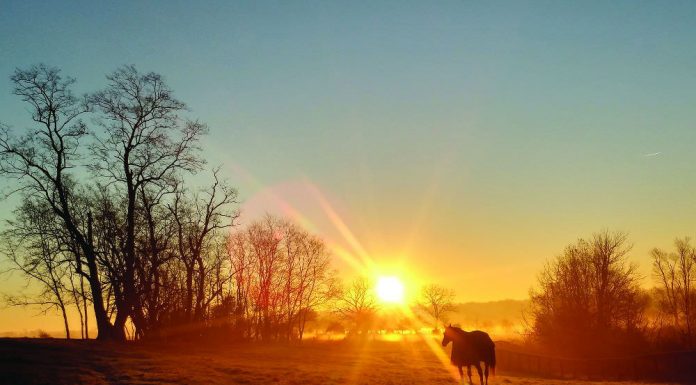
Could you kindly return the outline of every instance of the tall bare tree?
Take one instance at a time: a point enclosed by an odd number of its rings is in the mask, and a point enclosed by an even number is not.
[[[641,345],[639,329],[642,325],[646,298],[640,287],[640,277],[636,270],[636,266],[628,261],[628,254],[631,248],[626,233],[603,231],[593,235],[589,240],[582,239],[566,248],[562,255],[548,262],[538,278],[538,286],[531,293],[533,324],[533,335],[548,346],[557,349],[567,349],[562,353],[578,355],[595,354],[600,351],[606,354],[630,351]]]
[[[82,269],[77,272],[88,280],[91,292],[93,308],[98,330],[98,339],[120,338],[121,334],[112,325],[105,309],[102,288],[92,236],[91,219],[74,210],[73,194],[75,189],[75,177],[70,171],[76,167],[81,154],[80,143],[87,136],[87,129],[81,118],[90,109],[85,99],[77,97],[70,91],[75,79],[62,77],[58,69],[38,64],[26,70],[17,69],[11,77],[14,87],[13,92],[29,105],[33,126],[26,129],[24,135],[17,135],[6,125],[0,124],[0,172],[4,177],[16,179],[19,183],[16,190],[32,198],[44,201],[58,217],[78,249],[74,256],[76,260],[75,266],[87,266],[86,270]]]
[[[454,310],[454,301],[455,295],[454,291],[436,284],[430,284],[425,286],[421,289],[419,305],[433,320],[435,329],[442,327],[446,321],[446,315]]]
[[[210,249],[215,239],[215,235],[221,230],[231,227],[238,214],[229,207],[237,201],[237,191],[220,180],[218,176],[219,170],[213,170],[213,184],[207,189],[195,195],[192,200],[186,200],[183,190],[178,190],[170,207],[175,224],[177,245],[180,258],[185,267],[186,279],[184,312],[189,321],[199,321],[203,319],[205,310],[211,299],[206,297],[207,280],[210,267],[206,263],[206,249]]]
[[[236,294],[235,299],[237,308],[234,314],[236,321],[250,336],[260,339],[301,339],[304,333],[306,322],[317,309],[325,305],[336,293],[335,277],[330,267],[330,256],[323,241],[291,222],[270,215],[262,219],[251,223],[243,229],[232,234],[228,243]]]
[[[360,277],[353,280],[347,287],[343,289],[336,302],[334,311],[342,318],[351,325],[353,331],[366,331],[374,320],[378,307],[373,291],[367,279]]]
[[[163,188],[174,183],[182,171],[196,171],[204,161],[198,154],[198,141],[208,128],[202,123],[184,120],[179,114],[185,109],[185,104],[173,97],[172,92],[161,76],[155,73],[140,74],[134,66],[124,66],[107,76],[108,84],[105,89],[92,95],[89,100],[101,114],[100,124],[104,131],[94,136],[93,152],[95,159],[90,168],[125,197],[125,242],[123,248],[124,269],[122,273],[123,299],[117,303],[118,310],[114,323],[116,329],[123,330],[128,317],[137,323],[143,318],[136,288],[136,268],[138,255],[136,251],[136,216],[138,193],[143,188]]]
[[[660,311],[672,317],[672,325],[681,333],[684,343],[690,348],[693,344],[693,327],[696,316],[694,309],[696,302],[696,290],[693,285],[696,280],[696,250],[688,238],[676,239],[674,243],[676,251],[671,253],[656,248],[651,252],[652,258],[653,275],[658,282],[658,295]]]
[[[71,293],[68,286],[71,282],[70,265],[67,259],[71,257],[65,246],[66,237],[54,223],[56,218],[48,206],[42,202],[34,202],[26,198],[16,212],[16,219],[10,222],[10,226],[8,230],[2,232],[2,237],[5,242],[3,250],[13,264],[13,270],[17,270],[32,281],[40,284],[40,293],[30,296],[13,294],[6,298],[10,304],[20,306],[38,306],[45,312],[56,307],[60,312],[63,319],[66,338],[71,339],[68,317],[68,309]]]

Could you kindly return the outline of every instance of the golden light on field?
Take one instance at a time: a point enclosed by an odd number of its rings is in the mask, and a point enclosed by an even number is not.
[[[319,187],[309,181],[303,181],[302,197],[313,197],[337,234],[337,236],[324,235],[331,251],[351,268],[360,275],[368,277],[376,283],[374,288],[377,299],[384,304],[395,305],[407,319],[418,322],[419,318],[408,303],[416,299],[420,288],[424,282],[419,275],[414,273],[409,264],[410,257],[407,252],[380,258],[378,263],[353,232]],[[284,198],[283,192],[265,188],[261,194],[280,208],[283,213],[308,229],[316,231],[317,223],[304,214],[300,209]],[[419,334],[417,335],[428,347],[454,381],[460,380],[456,368],[450,364],[448,353],[440,345],[441,335]],[[237,171],[244,177],[260,187],[264,185],[239,166]],[[361,364],[354,366],[352,378],[355,383],[361,372]],[[389,250],[380,250],[377,254],[382,256],[390,254]],[[367,345],[362,345],[365,350]]]
[[[379,300],[385,303],[400,304],[404,304],[404,286],[400,279],[394,276],[379,276],[375,289]]]

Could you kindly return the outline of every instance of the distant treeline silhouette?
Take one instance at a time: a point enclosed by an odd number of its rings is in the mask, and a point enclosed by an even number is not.
[[[693,287],[696,252],[688,238],[675,240],[676,252],[670,253],[657,249],[651,252],[656,287],[651,290],[643,289],[636,265],[628,260],[631,247],[626,233],[605,231],[593,234],[589,239],[581,239],[567,247],[561,255],[549,261],[539,275],[537,285],[531,290],[530,340],[543,352],[564,356],[591,359],[622,356],[659,351],[694,348],[692,327],[694,320],[693,301],[696,297]]]

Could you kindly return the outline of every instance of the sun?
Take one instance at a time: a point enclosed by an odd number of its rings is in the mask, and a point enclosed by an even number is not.
[[[404,301],[404,286],[399,278],[392,276],[380,276],[377,281],[376,287],[375,288],[378,298],[381,302],[395,304],[402,304]]]

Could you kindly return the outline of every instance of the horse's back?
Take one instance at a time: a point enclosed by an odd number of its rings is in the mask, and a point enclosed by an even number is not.
[[[480,360],[488,363],[495,362],[495,344],[487,333],[483,331],[477,330],[468,333],[468,338],[472,346],[474,346],[477,352],[477,355]]]
[[[451,359],[453,364],[458,365],[465,365],[474,364],[481,361],[489,363],[495,361],[494,343],[490,337],[486,332],[477,330],[470,332],[461,331],[461,340],[455,342],[453,347]]]
[[[468,337],[471,342],[476,346],[481,347],[489,347],[494,346],[494,343],[490,337],[486,332],[478,330],[473,331],[468,333]]]

